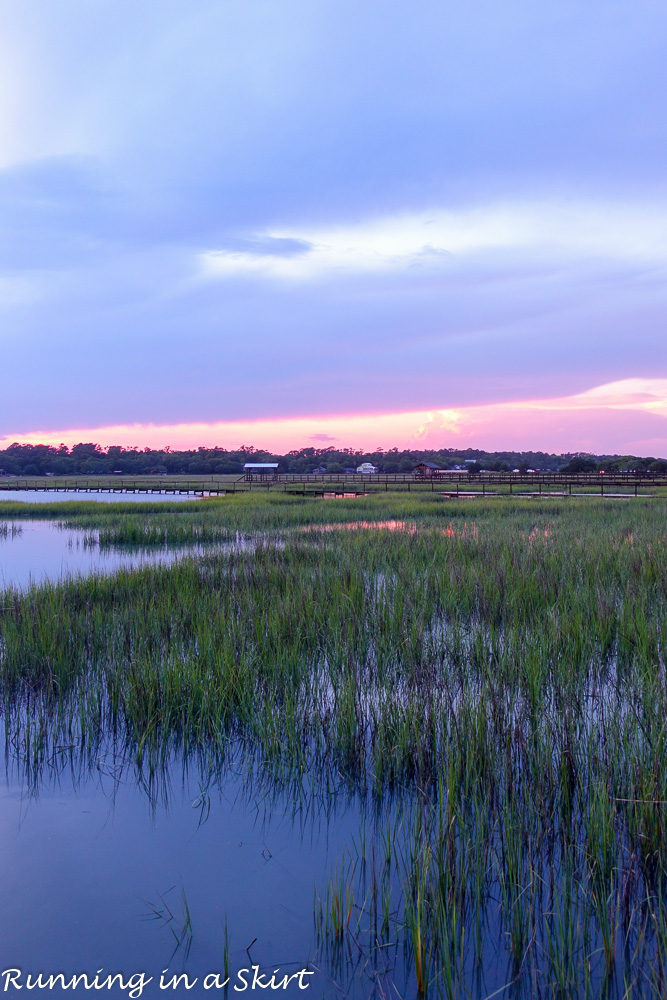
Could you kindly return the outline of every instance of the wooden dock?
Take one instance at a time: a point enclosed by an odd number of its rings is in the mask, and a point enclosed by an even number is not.
[[[549,473],[470,473],[444,472],[430,477],[407,474],[278,474],[270,477],[245,474],[241,477],[167,477],[163,476],[121,477],[0,477],[0,498],[9,499],[12,493],[26,491],[58,494],[68,492],[84,494],[165,495],[198,497],[219,496],[242,492],[282,492],[305,497],[352,497],[379,492],[430,492],[452,497],[565,496],[590,495],[630,497],[646,496],[648,491],[667,488],[667,473],[589,473],[581,474]]]

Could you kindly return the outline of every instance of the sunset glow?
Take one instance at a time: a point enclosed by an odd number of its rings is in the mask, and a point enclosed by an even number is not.
[[[472,448],[543,450],[552,452],[606,450],[621,454],[660,453],[667,451],[667,379],[630,379],[593,388],[575,396],[499,404],[413,412],[285,418],[273,420],[157,425],[124,425],[39,431],[29,434],[6,436],[0,447],[7,447],[11,442],[57,445],[93,441],[104,446],[113,445],[181,449],[218,446],[231,451],[244,444],[279,453],[302,447],[347,447],[366,451],[376,448]]]
[[[667,128],[661,88],[667,8],[656,0],[637,0],[631,16],[625,4],[583,6],[573,0],[484,0],[479,5],[327,2],[315,4],[204,0],[101,4],[25,0],[6,9],[0,46],[0,214],[0,440],[234,447],[241,443],[280,450],[327,442],[348,447],[464,446],[666,455],[664,382],[667,378]]]

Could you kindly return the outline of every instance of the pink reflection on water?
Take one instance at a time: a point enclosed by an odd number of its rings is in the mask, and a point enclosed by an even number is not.
[[[548,524],[544,527],[534,527],[530,532],[528,536],[528,540],[531,545],[536,541],[543,538],[548,539],[552,536],[552,525]]]
[[[391,531],[400,531],[412,534],[417,531],[417,523],[397,520],[377,521],[364,521],[336,523],[328,523],[320,525],[309,525],[304,527],[303,530],[325,532],[344,530],[352,531],[357,530],[368,530],[379,529]]]
[[[423,524],[419,525],[415,522],[392,519],[394,520],[377,521],[363,520],[351,522],[329,523],[318,525],[308,525],[301,527],[302,531],[328,532],[339,531],[374,530],[383,530],[401,532],[413,535],[419,531],[428,531],[439,530],[441,534],[448,537],[471,538],[477,538],[479,533],[478,526],[474,524],[470,525],[466,522],[455,528],[452,522],[444,527],[440,528],[431,524]]]

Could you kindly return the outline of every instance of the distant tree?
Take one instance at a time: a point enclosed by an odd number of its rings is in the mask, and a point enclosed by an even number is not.
[[[67,457],[57,457],[51,464],[51,471],[58,475],[71,474],[73,467],[72,461]]]
[[[559,471],[563,472],[576,474],[578,473],[595,472],[597,469],[597,463],[593,457],[575,456]]]
[[[635,471],[644,472],[649,470],[656,459],[652,457],[647,458],[639,458],[635,460],[633,467]]]

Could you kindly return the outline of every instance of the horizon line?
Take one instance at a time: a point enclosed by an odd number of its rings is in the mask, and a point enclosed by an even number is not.
[[[527,451],[543,450],[549,453],[667,454],[667,379],[634,377],[592,387],[584,392],[562,397],[518,400],[396,412],[317,414],[234,420],[204,420],[174,423],[138,422],[50,429],[38,428],[21,432],[14,430],[0,436],[0,450],[14,443],[54,445],[99,442],[101,447],[164,448],[190,450],[194,447],[221,447],[236,451],[251,437],[263,440],[268,451],[286,453],[298,446],[330,444],[367,452],[390,447],[438,450],[463,444],[478,451],[481,440],[489,450],[504,450]],[[142,443],[118,444],[127,439]],[[374,450],[368,447],[369,440],[374,441]]]

